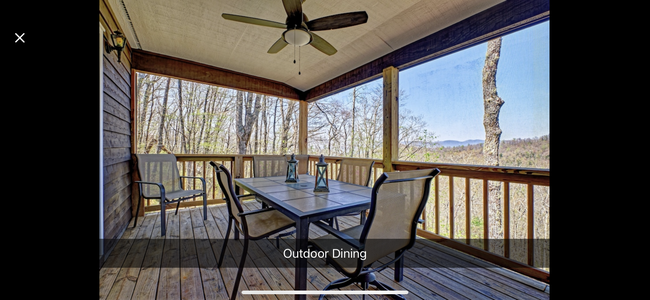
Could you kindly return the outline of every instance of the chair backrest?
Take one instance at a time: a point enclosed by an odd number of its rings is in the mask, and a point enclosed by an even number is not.
[[[336,181],[340,181],[364,186],[368,186],[370,182],[371,174],[373,168],[374,162],[373,160],[359,159],[347,158],[340,161],[340,170]]]
[[[309,155],[295,155],[295,159],[299,161],[298,164],[298,174],[308,174],[309,166]],[[291,155],[286,155],[287,162],[289,159],[290,161]]]
[[[224,196],[227,204],[228,211],[231,217],[235,218],[235,219],[239,225],[241,222],[241,217],[237,215],[243,212],[243,208],[237,197],[235,192],[231,174],[224,165],[220,164],[210,161],[210,165],[214,167],[217,174],[217,180]]]
[[[360,237],[360,242],[364,244],[367,254],[366,262],[370,263],[397,251],[411,248],[415,242],[418,221],[426,204],[429,195],[431,180],[441,172],[437,169],[418,170],[397,172],[384,172],[374,185],[371,196],[371,205],[368,217]]]
[[[253,158],[253,176],[256,177],[286,176],[287,167],[288,165],[286,156],[282,155],[254,155]]]
[[[175,155],[171,154],[135,154],[137,162],[138,173],[141,181],[161,183],[164,187],[166,193],[182,190],[180,176]],[[151,185],[142,185],[142,193],[145,198],[151,198],[160,197],[160,190],[157,186]]]

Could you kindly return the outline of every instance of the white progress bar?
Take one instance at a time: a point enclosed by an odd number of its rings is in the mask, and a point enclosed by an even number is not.
[[[335,290],[327,291],[321,291],[289,290],[271,291],[257,290],[253,291],[249,290],[245,290],[241,292],[244,295],[302,295],[369,295],[380,295],[403,294],[408,294],[408,291],[404,290],[386,291],[333,291]]]

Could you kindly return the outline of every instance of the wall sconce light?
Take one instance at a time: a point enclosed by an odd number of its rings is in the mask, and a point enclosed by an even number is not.
[[[111,33],[111,37],[113,44],[113,46],[107,43],[105,45],[105,49],[108,54],[114,50],[117,50],[118,62],[121,62],[121,53],[126,43],[126,37],[118,30],[116,30],[112,35]]]

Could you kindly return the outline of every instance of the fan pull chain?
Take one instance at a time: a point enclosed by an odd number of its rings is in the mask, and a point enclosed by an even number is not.
[[[300,48],[302,47],[299,47],[298,57],[299,71],[299,75],[301,75],[300,68],[301,70],[300,65]]]

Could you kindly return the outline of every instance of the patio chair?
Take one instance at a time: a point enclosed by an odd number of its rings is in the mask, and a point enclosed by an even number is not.
[[[382,270],[403,257],[404,253],[414,245],[416,237],[418,220],[428,200],[431,180],[441,172],[437,169],[427,169],[399,172],[384,172],[375,183],[372,190],[369,214],[365,224],[356,226],[340,231],[333,228],[322,222],[313,223],[330,234],[309,240],[311,246],[327,253],[327,262],[346,277],[333,281],[326,286],[324,290],[340,288],[355,283],[361,283],[364,290],[368,288],[369,283],[380,290],[394,290],[389,286],[376,280],[374,273]],[[392,253],[396,254],[392,260],[373,268],[374,263]],[[337,249],[351,249],[348,256],[337,255]],[[396,298],[405,299],[399,295],[392,295]]]
[[[309,174],[308,169],[309,171],[309,155],[295,155],[295,159],[299,161],[298,166],[298,171],[297,169],[298,174]],[[290,161],[291,156],[292,155],[286,155],[286,159]]]
[[[253,155],[253,177],[260,177],[286,176],[288,163],[287,162],[291,156],[289,155]],[[290,235],[295,233],[295,229],[294,231],[283,233],[277,236],[276,241],[276,248],[279,248],[279,238]],[[262,208],[267,208],[267,204],[256,198],[257,201],[262,203]],[[299,162],[299,166],[298,174],[301,174],[299,170],[303,168]],[[298,155],[296,159],[300,160]]]
[[[227,203],[228,215],[228,225],[217,267],[221,267],[232,225],[234,223],[236,230],[240,232],[244,235],[244,244],[234,286],[231,295],[230,299],[235,299],[237,294],[238,288],[241,278],[247,254],[249,240],[256,240],[269,237],[274,234],[295,226],[295,222],[283,214],[271,207],[250,211],[244,211],[240,199],[247,197],[255,196],[255,194],[245,195],[236,195],[231,175],[225,166],[211,161],[210,163],[215,169],[219,185],[224,195]]]
[[[285,155],[253,155],[253,177],[258,177],[286,176],[287,166],[287,159]]]
[[[364,159],[345,158],[340,161],[339,174],[338,173],[337,181],[345,182],[358,185],[369,186],[373,167],[375,162]],[[358,214],[360,218],[360,225],[364,224],[366,217],[366,209],[357,213],[351,213],[344,216],[353,216]],[[334,222],[336,225],[337,230],[339,229],[338,220],[334,217]]]
[[[180,176],[175,155],[171,154],[135,154],[137,162],[137,171],[141,181],[135,181],[139,186],[139,196],[134,225],[136,225],[142,199],[159,199],[161,207],[161,234],[163,237],[166,233],[165,211],[167,205],[177,203],[176,214],[182,201],[199,197],[203,197],[203,208],[204,220],[207,220],[207,201],[205,187],[206,186],[205,179],[201,177]],[[200,179],[202,185],[201,189],[184,189],[182,186],[182,178]]]

